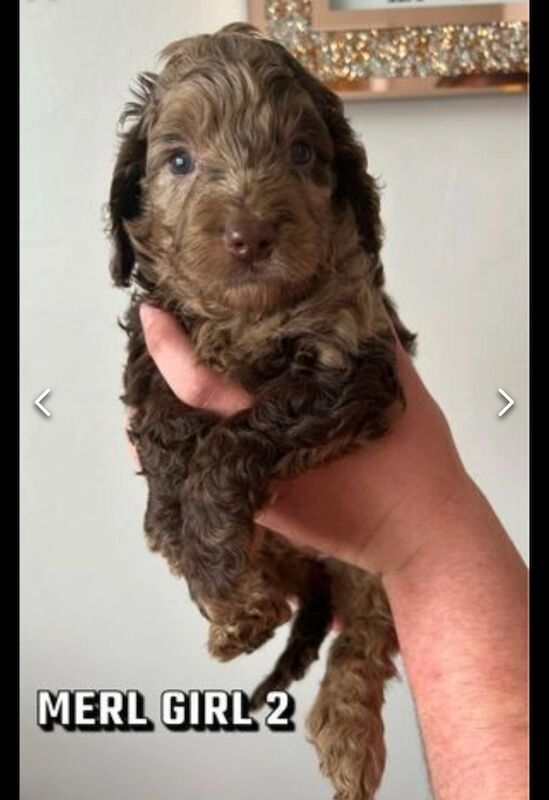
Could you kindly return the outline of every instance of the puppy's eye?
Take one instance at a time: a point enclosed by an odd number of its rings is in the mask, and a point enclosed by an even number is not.
[[[172,173],[179,175],[183,175],[191,173],[194,169],[194,162],[191,155],[186,151],[182,150],[171,156],[169,162]]]
[[[298,141],[293,143],[290,150],[290,157],[293,164],[300,166],[309,163],[313,157],[313,150],[307,143]]]

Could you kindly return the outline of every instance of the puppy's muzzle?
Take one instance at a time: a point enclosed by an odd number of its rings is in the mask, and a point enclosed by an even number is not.
[[[265,220],[242,217],[227,223],[224,234],[224,241],[229,253],[243,263],[248,264],[268,258],[273,249],[275,241],[275,230],[273,225]]]

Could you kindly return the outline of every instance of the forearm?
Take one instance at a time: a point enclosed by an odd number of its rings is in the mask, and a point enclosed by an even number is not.
[[[483,496],[471,483],[462,495],[447,502],[431,522],[431,533],[410,561],[399,570],[384,576],[384,583],[393,612],[406,669],[411,685],[424,741],[433,789],[437,800],[521,800],[527,796],[527,575],[523,562]]]

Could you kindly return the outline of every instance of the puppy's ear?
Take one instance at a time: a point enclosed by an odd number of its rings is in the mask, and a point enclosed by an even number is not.
[[[344,114],[343,104],[340,98],[312,75],[285,51],[291,67],[300,84],[309,94],[329,130],[334,145],[334,166],[337,182],[334,197],[335,202],[341,205],[348,201],[352,207],[355,215],[357,227],[362,245],[368,253],[377,256],[382,246],[383,231],[380,216],[380,203],[379,190],[375,180],[368,172],[367,158],[364,148],[354,133]]]
[[[380,194],[375,178],[369,174],[366,154],[364,148],[354,133],[344,115],[342,102],[337,97],[338,107],[329,111],[330,122],[327,121],[334,143],[335,153],[335,169],[337,177],[337,184],[335,198],[337,202],[350,202],[354,212],[361,242],[365,251],[377,257],[381,249],[383,240],[383,230],[380,214]]]
[[[141,209],[141,181],[145,174],[145,167],[147,147],[146,137],[152,111],[152,99],[155,82],[155,76],[149,73],[144,73],[138,77],[138,87],[134,92],[137,100],[128,104],[120,120],[121,125],[132,118],[135,122],[123,136],[112,179],[109,203],[110,233],[114,249],[110,266],[112,277],[116,286],[128,286],[135,262],[135,253],[126,228],[126,223],[138,217]]]

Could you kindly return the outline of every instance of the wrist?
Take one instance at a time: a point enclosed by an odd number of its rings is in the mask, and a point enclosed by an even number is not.
[[[478,506],[480,492],[459,461],[446,475],[430,479],[402,496],[383,520],[375,527],[357,555],[357,565],[367,571],[377,573],[383,578],[411,570],[422,552],[428,550],[450,530],[452,521],[465,516]]]
[[[516,609],[526,607],[527,569],[521,557],[486,498],[471,478],[467,475],[463,485],[443,503],[430,518],[423,538],[409,556],[393,568],[385,570],[381,576],[391,604],[424,603],[427,608],[431,602],[436,604],[447,591],[457,596],[462,587],[471,585],[471,576],[481,576],[479,591],[488,595],[493,582],[494,596],[503,590],[502,603],[509,603]],[[508,708],[512,716],[515,708]],[[500,705],[498,710],[503,711],[505,706]]]

